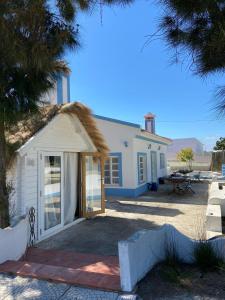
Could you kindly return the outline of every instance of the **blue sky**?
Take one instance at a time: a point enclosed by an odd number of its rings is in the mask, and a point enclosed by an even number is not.
[[[71,100],[80,101],[91,107],[94,113],[131,122],[143,124],[143,115],[150,111],[157,115],[156,124],[156,130],[158,134],[172,138],[195,137],[202,141],[206,149],[210,149],[218,138],[225,135],[225,120],[217,120],[216,114],[212,111],[213,101],[213,93],[216,86],[224,84],[225,78],[219,75],[206,78],[200,78],[194,75],[188,70],[186,65],[177,64],[171,65],[170,60],[173,52],[169,50],[163,40],[156,40],[142,50],[147,35],[154,33],[157,29],[158,19],[161,13],[160,7],[154,1],[138,0],[133,5],[123,8],[116,6],[109,8],[104,8],[101,22],[101,15],[98,9],[91,13],[79,15],[78,20],[80,27],[80,41],[82,46],[77,52],[67,54],[67,60],[72,71],[71,78]]]

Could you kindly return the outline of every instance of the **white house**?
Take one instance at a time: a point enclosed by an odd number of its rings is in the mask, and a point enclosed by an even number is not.
[[[72,103],[66,98],[69,94],[69,82],[61,77],[55,82],[55,87],[44,99],[45,105],[41,108],[40,113],[34,116],[27,115],[27,119],[10,129],[7,135],[7,143],[10,149],[17,149],[8,169],[8,180],[12,185],[14,192],[11,196],[11,214],[17,217],[26,214],[32,206],[35,210],[36,221],[35,226],[35,238],[39,241],[73,224],[81,218],[104,212],[104,195],[115,195],[135,197],[146,191],[149,183],[158,183],[158,178],[167,174],[166,152],[170,140],[155,134],[155,117],[151,114],[145,115],[145,122],[146,130],[142,130],[139,125],[92,114],[88,108],[78,102]]]
[[[167,148],[171,141],[170,139],[155,134],[155,116],[150,113],[145,116],[145,130],[141,129],[140,125],[119,120],[97,115],[94,116],[98,127],[107,143],[110,149],[110,156],[105,165],[105,189],[106,195],[122,196],[129,197],[135,197],[147,191],[148,187],[148,183],[158,183],[158,179],[163,176],[167,175]]]
[[[103,175],[104,159],[108,153],[108,149],[102,136],[97,127],[90,110],[79,102],[62,105],[50,105],[42,107],[39,114],[30,116],[22,122],[18,123],[16,127],[11,128],[7,134],[7,145],[10,148],[19,146],[17,150],[13,155],[8,171],[8,179],[12,184],[14,192],[10,201],[14,216],[18,217],[27,213],[32,206],[35,210],[35,234],[36,240],[41,240],[73,224],[80,218],[90,216],[104,212],[104,198]]]

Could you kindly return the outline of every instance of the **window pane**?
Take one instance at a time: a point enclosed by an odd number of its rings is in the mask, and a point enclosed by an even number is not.
[[[105,171],[104,174],[104,176],[106,176],[110,177],[110,171]]]
[[[61,156],[45,156],[44,163],[44,218],[45,216],[44,222],[44,226],[45,230],[49,229],[61,223]]]
[[[112,174],[113,177],[119,177],[119,172],[117,171],[113,171]]]
[[[110,177],[105,177],[104,180],[105,184],[110,184]]]
[[[118,170],[118,164],[113,164],[112,166],[112,170]]]
[[[116,157],[112,157],[112,163],[118,163],[118,158]]]
[[[119,184],[119,178],[112,178],[112,184]]]
[[[110,169],[110,165],[108,164],[106,165],[105,166],[105,170],[109,170]]]

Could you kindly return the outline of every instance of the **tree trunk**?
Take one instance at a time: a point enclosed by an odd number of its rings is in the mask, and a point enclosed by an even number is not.
[[[5,128],[4,121],[0,119],[0,228],[4,228],[10,225],[9,222],[9,200],[7,188],[6,177],[6,147]]]

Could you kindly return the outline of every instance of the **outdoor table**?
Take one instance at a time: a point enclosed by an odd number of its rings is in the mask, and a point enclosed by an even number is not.
[[[190,177],[184,176],[169,176],[171,177],[166,177],[165,180],[173,185],[173,189],[172,190],[170,193],[175,193],[179,192],[192,191],[190,192],[195,193],[193,189],[192,188],[191,184],[192,180]]]

